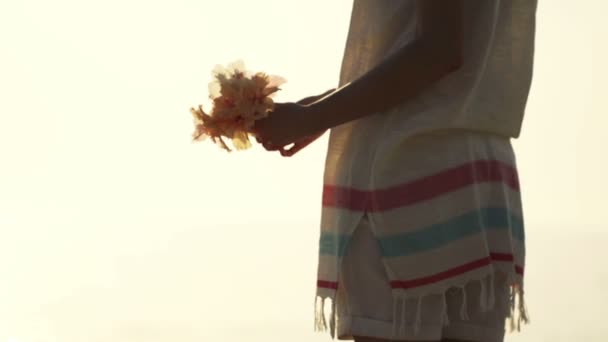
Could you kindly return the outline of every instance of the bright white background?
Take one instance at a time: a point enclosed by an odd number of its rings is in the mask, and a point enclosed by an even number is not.
[[[352,1],[124,1],[27,0],[0,3],[0,342],[60,342],[327,341],[329,337],[311,333],[321,184],[326,137],[290,160],[257,149],[228,155],[209,143],[192,144],[190,107],[205,102],[211,68],[242,57],[251,68],[287,77],[288,82],[277,100],[294,100],[336,86]],[[606,40],[608,28],[602,15],[608,8],[604,1],[540,1],[535,76],[521,139],[516,142],[523,188],[528,234],[528,303],[534,323],[509,341],[603,341],[608,335],[604,319],[608,312],[607,215],[608,166],[605,137],[608,109],[603,97],[608,51],[600,42]]]

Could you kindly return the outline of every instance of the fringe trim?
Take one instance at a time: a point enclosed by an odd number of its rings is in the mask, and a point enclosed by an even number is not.
[[[488,297],[487,310],[491,310],[495,305],[495,277],[490,275],[489,280],[489,293]]]
[[[487,292],[487,285],[488,281],[485,279],[481,279],[480,282],[481,289],[480,290],[480,299],[479,297],[480,308],[481,312],[485,312],[489,311],[488,308],[488,301],[489,303]]]
[[[326,318],[324,312],[324,310],[325,298],[324,298],[317,296],[315,299],[315,314],[314,312],[315,321],[314,330],[317,331],[323,331],[327,329],[327,325]]]
[[[393,338],[397,339],[407,334],[406,327],[410,327],[415,335],[420,331],[421,323],[421,314],[422,302],[425,297],[429,295],[438,293],[431,293],[420,296],[413,296],[404,291],[400,290],[394,292],[393,325]],[[520,331],[522,323],[529,324],[529,316],[525,306],[523,285],[517,281],[515,274],[510,274],[504,284],[509,292],[509,298],[510,304],[508,317],[507,317],[511,333],[515,330]],[[479,280],[470,280],[466,283],[456,287],[462,294],[462,300],[459,315],[462,320],[470,320],[467,296],[465,288],[468,283],[479,282],[480,288],[479,309],[483,312],[494,311],[496,305],[495,292],[494,286],[496,281],[494,274],[490,274]],[[442,297],[443,301],[441,316],[443,317],[443,325],[446,326],[450,323],[447,310],[448,306],[446,296],[447,289],[455,287],[452,285],[439,293]],[[407,300],[416,300],[416,309],[413,321],[409,323],[406,316]]]
[[[510,274],[509,279],[506,283],[506,286],[508,286],[510,295],[509,320],[510,333],[515,331],[520,332],[522,323],[529,324],[530,322],[528,311],[525,304],[523,284],[516,281],[514,275]]]
[[[394,293],[393,310],[393,321],[392,338],[397,339],[401,336],[407,335],[407,327],[411,328],[415,335],[419,332],[421,325],[421,314],[422,302],[425,296],[408,296],[408,293],[403,291],[397,291]],[[416,309],[413,321],[409,323],[406,316],[407,304],[407,300],[415,300],[416,304]],[[444,302],[442,316],[447,318],[447,302],[445,302],[445,296],[443,296]]]
[[[335,339],[336,329],[336,303],[335,296],[321,296],[317,295],[315,298],[314,331],[317,332],[325,332],[329,330],[332,339]],[[327,321],[325,310],[325,305],[327,299],[331,300],[332,304],[330,308],[329,327]]]
[[[393,338],[397,339],[401,335],[405,335],[407,327],[411,328],[415,336],[420,331],[422,304],[424,298],[429,295],[438,293],[431,293],[420,296],[413,296],[404,291],[394,291],[393,324]],[[524,298],[523,283],[517,281],[515,274],[510,274],[504,284],[505,288],[509,293],[509,308],[508,320],[509,332],[520,331],[522,323],[527,325],[530,321]],[[325,332],[329,330],[332,339],[336,339],[336,323],[337,317],[335,291],[331,294],[315,295],[315,310],[314,331],[319,332]],[[465,289],[466,284],[478,281],[481,287],[479,304],[481,312],[493,311],[496,305],[495,292],[495,274],[490,274],[479,280],[470,280],[466,283],[456,287],[462,294],[462,301],[460,309],[460,319],[469,320],[469,308],[467,304],[467,295]],[[455,287],[451,285],[440,293],[443,300],[441,316],[443,317],[443,325],[446,326],[450,323],[447,310],[448,308],[446,296],[447,289]],[[413,321],[409,323],[406,316],[407,300],[416,300],[416,309]],[[326,300],[331,300],[328,320],[326,312]]]
[[[442,314],[441,312],[443,322],[443,326],[448,326],[450,322],[449,317],[447,311],[448,307],[447,303],[447,299],[445,295],[446,294],[442,295],[443,306],[442,307]]]
[[[465,286],[460,287],[460,288],[462,295],[462,302],[460,312],[460,318],[463,320],[468,320],[470,319],[468,314],[467,305],[467,295],[466,291]],[[445,294],[442,295],[445,297]],[[482,282],[484,281],[479,281]]]

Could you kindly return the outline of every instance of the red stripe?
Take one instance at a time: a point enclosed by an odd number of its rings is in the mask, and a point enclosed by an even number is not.
[[[501,182],[519,192],[519,183],[516,169],[509,165],[496,160],[480,160],[442,171],[436,174],[418,179],[414,181],[386,189],[371,191],[364,191],[351,188],[328,185],[324,185],[323,194],[323,206],[342,208],[361,211],[382,211],[410,205],[436,197],[441,195],[473,184],[491,182]]]
[[[367,206],[366,204],[369,197],[369,193],[365,191],[349,188],[328,185],[324,185],[323,190],[323,206],[349,209],[359,211],[366,211]]]
[[[512,254],[502,253],[490,253],[490,258],[495,261],[501,261],[510,262],[514,261],[514,257]]]
[[[405,281],[391,281],[391,288],[398,288],[407,289],[426,285],[444,280],[448,278],[454,277],[479,268],[489,265],[491,262],[491,257],[480,259],[457,267],[431,276],[416,279]]]
[[[408,289],[427,285],[460,275],[465,273],[488,265],[493,261],[506,262],[511,262],[515,259],[512,254],[500,253],[490,253],[489,257],[484,258],[477,260],[431,276],[404,281],[391,281],[391,287],[394,288]],[[328,281],[318,280],[317,287],[321,288],[336,289],[338,288],[338,283]],[[516,273],[523,276],[524,268],[521,266],[515,264],[515,269]]]
[[[338,284],[337,282],[333,282],[321,280],[318,280],[317,283],[317,287],[321,288],[336,289],[338,288]]]

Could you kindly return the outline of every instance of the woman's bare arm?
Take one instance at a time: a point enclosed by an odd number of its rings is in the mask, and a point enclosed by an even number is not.
[[[363,117],[388,110],[394,106],[413,98],[433,84],[462,65],[462,40],[463,33],[462,0],[418,0],[420,12],[420,35],[416,41],[401,49],[357,80],[344,86],[332,94],[317,102],[310,105],[309,112],[314,118],[309,117],[312,131],[321,131]]]

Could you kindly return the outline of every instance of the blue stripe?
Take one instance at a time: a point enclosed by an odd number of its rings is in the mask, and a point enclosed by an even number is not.
[[[322,233],[320,240],[320,255],[329,255],[342,257],[346,250],[349,240],[349,236],[345,235],[339,235],[331,233]]]
[[[451,219],[443,223],[432,225],[414,232],[395,235],[379,239],[381,252],[384,257],[391,257],[406,256],[438,248],[450,243],[479,233],[485,230],[511,230],[511,235],[516,239],[521,241],[525,240],[523,220],[512,214],[507,208],[491,207],[471,212]],[[325,233],[321,235],[320,246],[320,255],[344,256],[350,236]]]

